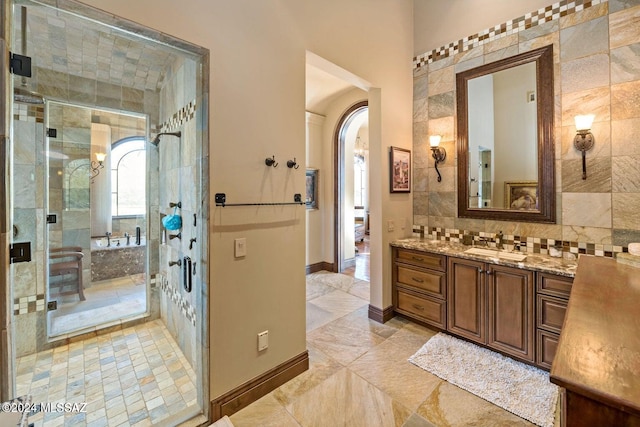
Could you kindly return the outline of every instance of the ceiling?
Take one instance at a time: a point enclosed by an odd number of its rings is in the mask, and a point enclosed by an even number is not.
[[[306,68],[306,110],[317,114],[326,115],[326,109],[331,103],[335,99],[356,87],[340,78],[320,69],[311,64],[307,63]]]

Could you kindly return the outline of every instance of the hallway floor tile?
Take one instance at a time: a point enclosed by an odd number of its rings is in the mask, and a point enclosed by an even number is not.
[[[533,426],[533,424],[442,380],[407,361],[436,331],[417,325],[397,316],[383,325],[368,319],[369,283],[344,274],[320,272],[307,276],[307,346],[310,357],[310,369],[230,417],[235,427],[275,426],[334,427],[373,427],[496,426]]]

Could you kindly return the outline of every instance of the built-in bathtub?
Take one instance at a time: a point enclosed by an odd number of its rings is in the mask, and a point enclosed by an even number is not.
[[[109,246],[106,238],[91,239],[91,278],[92,282],[129,276],[145,272],[146,248],[146,239],[143,237],[140,245],[135,245],[135,237],[130,237],[128,246],[126,237],[113,237],[109,239]]]

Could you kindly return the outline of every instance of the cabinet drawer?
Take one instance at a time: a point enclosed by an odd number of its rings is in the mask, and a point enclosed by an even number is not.
[[[397,265],[397,280],[398,284],[406,285],[415,288],[417,288],[439,298],[445,298],[446,292],[446,272],[430,271],[422,271]]]
[[[567,301],[560,298],[544,295],[537,295],[537,328],[543,328],[551,332],[560,334],[562,327],[567,308]]]
[[[536,347],[537,348],[536,355],[536,361],[537,365],[545,369],[550,370],[555,356],[558,344],[559,338],[558,334],[553,333],[542,330],[537,330]]]
[[[573,278],[554,275],[547,273],[543,273],[539,272],[537,278],[537,292],[564,298],[569,298],[572,284],[573,282]]]
[[[431,324],[440,328],[445,329],[446,325],[445,321],[446,317],[445,312],[446,303],[444,301],[440,301],[426,297],[422,298],[401,291],[397,291],[397,311],[412,316],[414,316],[427,323]]]
[[[446,263],[446,257],[447,256],[417,251],[413,251],[404,249],[396,249],[396,260],[399,262],[411,264],[419,267],[428,268],[440,271],[445,271]]]

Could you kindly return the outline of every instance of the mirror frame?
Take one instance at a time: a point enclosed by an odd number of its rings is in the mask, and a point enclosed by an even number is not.
[[[456,74],[457,128],[458,197],[458,217],[495,220],[556,223],[555,176],[554,119],[554,79],[553,44],[544,47],[510,57]],[[538,142],[538,210],[533,211],[483,208],[469,208],[468,155],[469,140],[468,133],[468,80],[531,62],[536,62],[537,122]]]

